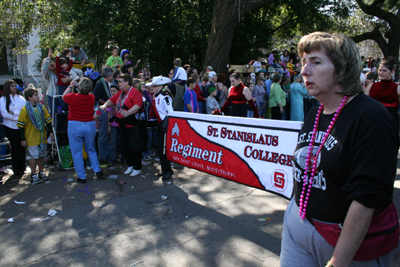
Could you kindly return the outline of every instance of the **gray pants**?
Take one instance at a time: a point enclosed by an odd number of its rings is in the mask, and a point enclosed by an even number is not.
[[[327,262],[331,259],[334,249],[315,229],[314,227],[307,219],[303,220],[300,217],[298,212],[299,208],[296,204],[294,198],[290,202],[285,213],[282,237],[281,253],[280,257],[281,263],[281,267],[298,266],[311,267],[326,266]],[[393,266],[400,253],[400,249],[399,245],[396,249],[376,259],[368,261],[352,261],[350,267],[372,267]]]

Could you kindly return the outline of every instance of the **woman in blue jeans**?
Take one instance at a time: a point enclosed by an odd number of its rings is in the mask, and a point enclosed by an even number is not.
[[[98,178],[104,176],[100,169],[95,148],[95,136],[96,132],[94,119],[93,116],[94,112],[95,96],[90,93],[93,87],[93,84],[91,80],[87,78],[81,78],[78,87],[79,93],[74,93],[72,88],[75,88],[76,80],[73,80],[70,85],[63,94],[63,99],[65,103],[69,104],[68,125],[68,135],[74,166],[78,176],[77,182],[82,183],[86,183],[86,179],[83,156],[83,144],[88,154],[92,167]]]

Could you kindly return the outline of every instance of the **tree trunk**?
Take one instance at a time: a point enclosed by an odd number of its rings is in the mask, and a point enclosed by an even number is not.
[[[238,1],[220,0],[216,0],[215,2],[213,19],[211,31],[208,42],[204,64],[204,66],[212,66],[214,71],[218,73],[225,73],[227,69],[227,64],[230,50],[233,38],[235,27],[238,22]]]
[[[227,70],[227,65],[230,51],[234,35],[235,26],[236,26],[239,20],[239,11],[240,13],[240,17],[252,10],[274,2],[276,0],[216,0],[215,2],[214,9],[211,32],[209,37],[204,64],[204,67],[208,66],[212,66],[214,71],[218,73],[225,73]],[[240,12],[239,9],[239,2],[240,4]],[[239,42],[241,40],[235,40]]]
[[[376,29],[369,33],[365,33],[358,36],[353,37],[354,42],[359,42],[367,39],[371,39],[377,42],[383,53],[386,58],[390,56],[394,57],[396,64],[395,77],[398,78],[399,76],[399,71],[398,66],[399,58],[400,38],[399,34],[400,28],[400,11],[398,8],[395,14],[387,11],[382,8],[383,0],[375,0],[371,4],[367,4],[362,0],[355,0],[363,12],[369,15],[375,16],[387,22],[390,28],[389,32],[384,36],[388,38],[388,42],[384,39],[381,33]]]
[[[395,61],[395,78],[399,78],[399,57],[400,41],[400,37],[399,33],[400,27],[398,27],[395,29],[392,28],[390,34],[389,32],[388,38],[389,42],[387,46],[387,51],[388,52],[384,53],[385,58],[389,57],[390,56],[394,57]]]

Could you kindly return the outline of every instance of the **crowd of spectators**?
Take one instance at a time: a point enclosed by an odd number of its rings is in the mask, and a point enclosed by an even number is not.
[[[118,162],[128,165],[125,173],[134,176],[139,174],[143,165],[148,164],[148,160],[157,155],[151,149],[160,146],[159,137],[163,138],[161,126],[169,110],[206,114],[220,114],[234,116],[281,120],[303,121],[308,111],[319,104],[316,98],[310,95],[305,88],[301,73],[301,60],[295,48],[281,51],[273,49],[267,58],[259,57],[248,64],[253,66],[253,72],[240,72],[234,69],[223,73],[217,73],[211,65],[201,71],[177,58],[171,62],[171,69],[167,76],[152,76],[149,63],[133,59],[130,51],[126,49],[112,48],[112,53],[105,62],[105,66],[100,71],[101,75],[93,77],[93,63],[89,63],[84,49],[77,45],[64,51],[54,58],[51,48],[42,63],[43,84],[46,90],[46,105],[49,114],[62,113],[68,114],[68,135],[75,168],[79,177],[78,182],[86,182],[84,165],[102,177],[100,167],[112,166]],[[14,173],[23,174],[25,169],[22,163],[25,157],[25,149],[18,143],[21,141],[13,131],[19,131],[16,124],[21,108],[29,101],[14,92],[14,84],[11,80],[4,88],[4,101],[0,102],[1,111],[4,119],[5,133],[11,143]],[[386,65],[378,64],[388,61],[361,57],[361,62],[366,79],[363,85],[364,90],[368,94],[381,71]],[[158,152],[164,166],[160,174],[165,180],[171,178],[173,171]],[[393,66],[389,66],[387,76],[379,75],[380,80],[391,80]],[[138,141],[138,137],[143,146],[126,145]],[[135,134],[134,128],[140,128],[141,135]],[[161,96],[159,106],[155,104],[155,99]],[[83,160],[82,153],[88,152],[88,157]]]

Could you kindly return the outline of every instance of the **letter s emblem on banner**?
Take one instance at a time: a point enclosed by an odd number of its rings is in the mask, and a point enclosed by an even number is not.
[[[281,192],[285,191],[285,190],[287,186],[287,177],[288,177],[285,171],[281,170],[277,170],[273,171],[271,176],[272,180],[272,184],[277,191]]]

